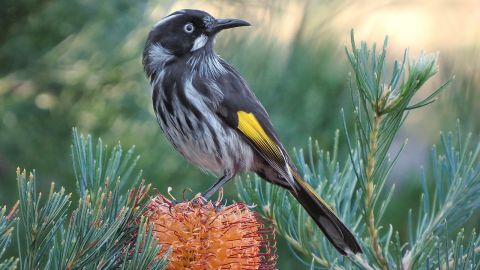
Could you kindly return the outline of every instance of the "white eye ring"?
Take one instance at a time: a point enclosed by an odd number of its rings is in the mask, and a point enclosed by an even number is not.
[[[192,23],[187,23],[184,27],[184,31],[187,33],[192,33],[194,31],[194,27]]]

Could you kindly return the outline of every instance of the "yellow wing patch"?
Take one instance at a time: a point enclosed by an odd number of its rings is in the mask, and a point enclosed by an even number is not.
[[[283,176],[290,185],[295,193],[296,192],[295,181],[292,176],[290,168],[287,165],[287,160],[281,149],[277,144],[265,131],[256,118],[254,114],[243,111],[237,111],[238,120],[238,124],[237,128],[251,141],[252,141],[261,153],[260,153],[272,167],[276,169],[278,173],[282,174]]]
[[[283,155],[280,149],[277,145],[267,134],[256,118],[253,113],[248,113],[244,111],[237,111],[238,121],[238,129],[253,142],[254,142],[256,146],[267,153],[271,158],[275,158],[279,161],[283,161]]]

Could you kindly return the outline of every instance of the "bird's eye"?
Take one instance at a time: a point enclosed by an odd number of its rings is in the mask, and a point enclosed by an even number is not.
[[[189,23],[184,26],[184,31],[187,33],[192,33],[194,31],[194,27],[192,23]]]

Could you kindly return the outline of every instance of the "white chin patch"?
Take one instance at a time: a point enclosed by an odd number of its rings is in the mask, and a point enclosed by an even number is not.
[[[203,34],[201,35],[195,39],[194,44],[191,50],[192,52],[201,48],[204,47],[208,40],[208,37],[205,35]]]

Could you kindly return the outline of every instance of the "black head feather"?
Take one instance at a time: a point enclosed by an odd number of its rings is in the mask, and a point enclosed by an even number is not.
[[[206,12],[198,10],[184,9],[171,14],[156,23],[150,32],[146,43],[146,47],[152,44],[158,44],[167,50],[172,54],[176,56],[181,56],[186,54],[195,49],[196,41],[198,44],[200,38],[206,38],[204,42],[211,41],[213,36],[221,30],[234,27],[251,25],[247,22],[242,20],[232,19],[216,19]]]
[[[189,52],[193,47],[196,39],[206,32],[207,28],[205,22],[215,20],[212,16],[205,12],[196,10],[182,10],[173,13],[159,21],[151,30],[147,40],[147,46],[150,44],[156,44],[160,45],[170,53],[176,56],[180,56]]]

